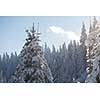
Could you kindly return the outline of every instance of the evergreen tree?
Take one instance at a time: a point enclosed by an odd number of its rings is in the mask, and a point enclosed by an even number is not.
[[[81,45],[85,45],[85,40],[86,42],[87,36],[85,26],[84,22],[83,21],[82,29],[81,33],[80,42]]]
[[[86,81],[86,82],[95,83],[99,83],[100,81],[100,24],[96,19],[96,17],[94,17],[93,26],[94,30],[92,30],[92,32],[88,35],[87,42],[87,46],[89,53],[87,53],[88,57],[88,64],[89,70],[86,71],[88,71],[88,75]]]
[[[85,26],[85,25],[83,22],[82,28],[80,40],[79,54],[80,58],[79,56],[80,60],[79,58],[80,61],[79,68],[80,69],[78,73],[79,73],[80,78],[77,80],[81,82],[85,82],[85,81],[87,74],[86,70],[87,66],[87,59],[86,55],[87,53],[87,49],[85,44],[87,37]]]
[[[9,62],[10,64],[10,58],[8,54],[7,53],[6,51],[5,56],[6,60],[5,58],[4,68],[4,72],[3,70],[5,76],[8,78],[9,74],[8,76],[8,68],[10,67]]]
[[[89,33],[91,33],[93,29],[92,25],[91,24],[91,19],[90,22]]]
[[[41,49],[41,46],[39,44],[39,40],[40,42],[39,37],[40,33],[35,31],[34,28],[34,23],[31,31],[27,30],[26,31],[28,35],[27,39],[26,37],[26,42],[19,56],[20,58],[20,63],[19,63],[13,76],[12,77],[11,82],[20,82],[23,83],[21,82],[31,83],[29,82],[33,83],[31,82],[35,83],[39,83],[52,82],[52,76],[49,68],[45,58],[44,59],[43,53]]]
[[[46,43],[45,42],[44,54],[45,57],[50,68],[51,63],[51,59],[52,59],[51,55],[51,51],[49,47],[48,47]]]
[[[74,67],[73,64],[73,59],[72,61],[73,57],[72,59],[73,55],[72,57],[73,53],[73,44],[71,40],[68,46],[68,75],[67,73],[68,77],[68,82],[73,82],[73,73],[74,75],[73,70],[74,72],[73,67]]]
[[[94,15],[93,23],[93,27],[94,31],[97,23],[97,20],[95,16]]]
[[[5,74],[7,69],[6,64],[6,55],[7,54],[3,53],[2,62],[2,69],[4,74]]]
[[[1,69],[0,72],[0,83],[4,83],[3,71]]]
[[[87,69],[87,63],[86,50],[85,46],[79,45],[77,48],[77,53],[78,57],[77,62],[77,72],[76,70],[77,74],[77,78],[76,81],[79,82],[83,82],[81,83],[85,82],[85,80],[87,76],[86,67]]]
[[[18,60],[19,56],[18,58],[16,51],[14,55],[14,53],[11,53],[9,64],[7,70],[7,76],[8,82],[10,79],[12,74],[14,73],[17,66],[19,62]]]

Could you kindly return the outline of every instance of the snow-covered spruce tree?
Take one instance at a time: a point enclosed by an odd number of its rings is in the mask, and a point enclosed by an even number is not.
[[[77,67],[76,66],[77,70],[76,72],[77,72],[76,76],[77,74],[76,83],[77,81],[80,82],[85,82],[85,81],[87,74],[86,70],[87,66],[87,59],[86,55],[87,53],[87,49],[85,45],[85,42],[87,38],[86,30],[84,22],[82,25],[81,35],[80,40],[80,44],[78,48],[76,49],[78,49],[77,54],[78,54]],[[75,53],[75,55],[76,55],[76,54]]]
[[[88,66],[88,70],[87,71],[89,72],[88,76],[86,80],[86,82],[95,83],[100,83],[100,24],[96,19],[94,16],[93,27],[93,28],[91,32],[89,33],[86,44],[87,44],[88,52],[88,63],[89,61]]]
[[[91,18],[90,21],[89,33],[91,33],[93,29],[91,22]]]
[[[26,31],[28,35],[28,37],[27,37],[25,45],[24,45],[22,50],[19,56],[20,56],[20,62],[17,67],[15,72],[11,79],[11,82],[26,83],[49,83],[54,82],[51,80],[53,80],[50,69],[49,68],[45,58],[44,59],[43,53],[41,49],[42,49],[40,45],[39,44],[39,40],[40,42],[39,38],[40,32],[36,32],[34,28],[34,22],[33,25],[32,30],[28,31],[30,30],[26,30]]]
[[[72,56],[71,60],[72,58],[71,62],[71,66],[74,66],[70,69],[73,70],[73,75],[72,73],[73,77],[72,76],[73,81],[71,81],[76,83],[79,82],[84,83],[86,79],[87,74],[86,70],[87,64],[86,60],[87,60],[86,54],[87,50],[85,44],[85,42],[87,38],[86,30],[85,25],[83,22],[82,27],[80,39],[80,44],[75,42],[74,40],[73,43],[72,53],[70,54],[72,54],[71,58]]]
[[[80,40],[80,43],[83,47],[85,44],[85,42],[87,38],[86,30],[84,22],[83,21],[82,28]]]

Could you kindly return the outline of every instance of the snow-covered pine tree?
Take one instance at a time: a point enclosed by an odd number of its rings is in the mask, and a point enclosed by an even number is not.
[[[42,49],[40,45],[39,44],[40,39],[39,38],[40,32],[36,32],[34,28],[34,22],[33,25],[32,30],[28,31],[30,30],[26,30],[26,31],[28,35],[27,39],[26,37],[26,42],[19,56],[20,60],[20,62],[17,67],[15,73],[12,75],[11,82],[26,83],[47,83],[54,82],[51,80],[53,80],[50,69],[49,68],[45,58],[44,58]]]
[[[91,32],[93,32],[94,31],[94,28],[93,27],[95,27],[96,19],[94,18],[95,21],[93,22],[93,26],[92,27],[91,20],[90,20],[89,34],[86,41],[86,45],[87,45],[87,72],[89,74],[91,73],[93,67],[93,64],[91,60],[91,50],[93,48],[93,45],[90,44],[94,41],[90,38],[92,35],[91,35]],[[91,43],[88,43],[88,41],[90,42],[91,41]],[[94,22],[95,22],[95,23]],[[88,44],[87,43],[88,43]]]
[[[93,28],[91,24],[91,20],[90,18],[90,22],[89,33],[91,33],[93,29]]]
[[[97,20],[95,16],[94,15],[93,26],[93,30],[95,30],[97,22]]]
[[[90,63],[88,67],[91,68],[91,72],[90,70],[87,78],[86,81],[86,82],[95,83],[100,83],[100,24],[96,19],[96,17],[94,17],[93,26],[93,28],[91,32],[89,33],[86,44],[87,44],[88,52],[89,50],[88,54],[89,58],[88,56],[88,61],[90,61]]]
[[[77,77],[76,81],[81,82],[85,82],[85,81],[87,74],[86,70],[87,64],[86,60],[87,61],[86,53],[87,55],[87,49],[85,45],[85,42],[87,38],[86,30],[84,22],[83,21],[82,27],[80,40],[80,44],[78,48],[77,55],[78,53],[77,67]]]
[[[85,44],[87,38],[86,28],[85,28],[85,24],[83,23],[83,27],[82,30],[84,30],[84,31],[82,31],[83,32],[83,34],[81,33],[81,37],[82,35],[82,34],[84,39],[83,39],[84,40],[83,43],[80,41],[81,54],[83,58],[82,58],[83,62],[81,66],[82,66],[82,70],[81,70],[82,75],[81,75],[82,77],[81,77],[81,80],[82,82],[85,82],[85,80],[87,75],[86,68],[87,68],[87,57],[86,54],[87,54],[87,48]],[[84,34],[84,35],[83,34]]]
[[[80,40],[80,43],[83,47],[85,44],[85,42],[87,38],[86,30],[84,22],[83,21],[82,28]]]

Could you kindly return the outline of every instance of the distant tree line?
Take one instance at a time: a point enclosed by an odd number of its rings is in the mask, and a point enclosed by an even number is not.
[[[51,72],[53,77],[53,81],[56,83],[64,83],[64,82],[66,83],[71,82],[69,83],[76,82],[85,82],[85,80],[87,76],[86,69],[86,65],[84,64],[86,64],[84,56],[84,51],[85,51],[79,43],[77,43],[74,41],[70,41],[69,46],[68,44],[68,48],[65,43],[60,46],[58,50],[57,51],[54,45],[52,47],[52,51],[47,44],[45,44],[44,53],[44,55],[46,59],[50,69],[51,69]],[[11,76],[14,72],[17,66],[19,61],[18,62],[18,58],[17,53],[13,54],[12,52],[10,56],[6,53],[1,57],[0,55],[0,76],[1,74],[0,78],[2,83],[2,81],[4,82],[8,82],[11,77]]]
[[[11,55],[8,55],[7,51],[6,53],[3,53],[2,57],[0,54],[0,82],[8,82],[11,76],[15,70],[16,67],[18,63],[18,57],[16,51],[15,53],[11,53]]]
[[[84,51],[85,51],[81,45],[79,45],[79,43],[74,42],[76,41],[71,41],[68,46],[67,48],[65,42],[61,47],[60,45],[59,50],[56,50],[55,46],[53,44],[52,48],[52,52],[50,49],[47,45],[46,43],[45,45],[45,49],[44,53],[45,57],[47,60],[47,62],[51,70],[53,77],[53,81],[57,83],[62,82],[60,83],[64,82],[67,83],[71,82],[69,83],[76,82],[85,82],[86,76],[87,78],[86,65],[86,59],[84,57]]]

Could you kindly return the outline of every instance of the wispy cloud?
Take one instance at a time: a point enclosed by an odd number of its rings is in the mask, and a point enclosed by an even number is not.
[[[68,40],[77,40],[78,42],[79,38],[79,34],[72,31],[67,31],[61,27],[57,26],[49,26],[48,31],[49,32],[53,32],[51,33],[57,34],[63,37],[64,38],[65,37],[66,39],[66,36]]]
[[[52,32],[57,34],[61,34],[64,33],[62,34],[66,33],[64,29],[62,27],[54,26],[50,26],[48,30],[48,32]]]

